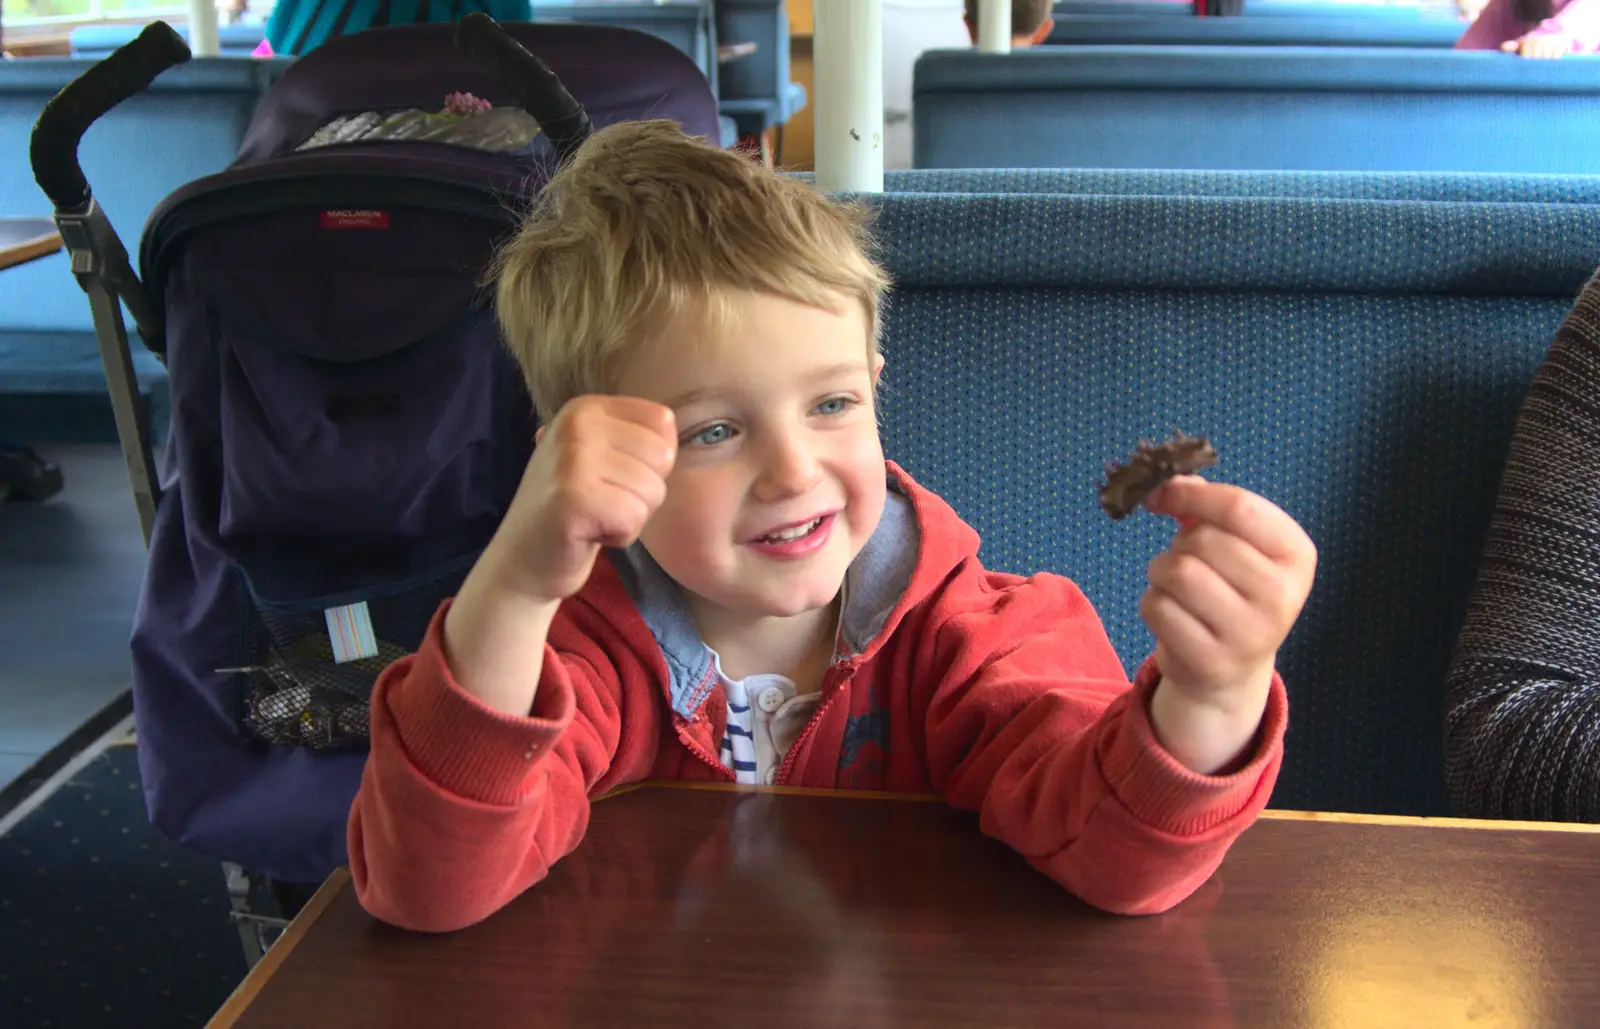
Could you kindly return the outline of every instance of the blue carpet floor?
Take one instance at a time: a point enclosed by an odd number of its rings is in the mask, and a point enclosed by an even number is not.
[[[0,840],[0,1027],[7,1029],[118,1029],[203,1026],[247,971],[238,933],[228,922],[228,901],[220,864],[175,847],[148,824],[133,747],[121,746],[108,749]]]

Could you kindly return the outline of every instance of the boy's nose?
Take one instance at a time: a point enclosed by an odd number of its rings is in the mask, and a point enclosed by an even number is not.
[[[815,488],[821,477],[820,464],[811,448],[802,440],[791,437],[778,437],[771,441],[756,486],[757,497],[765,501],[802,495]]]

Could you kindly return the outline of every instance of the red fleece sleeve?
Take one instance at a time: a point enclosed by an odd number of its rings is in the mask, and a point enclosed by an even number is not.
[[[979,812],[982,827],[1085,901],[1107,911],[1126,914],[1159,913],[1187,898],[1215,871],[1232,843],[1266,806],[1280,766],[1288,703],[1281,679],[1274,680],[1254,753],[1239,770],[1224,776],[1203,776],[1188,770],[1160,746],[1149,723],[1147,702],[1160,674],[1148,661],[1131,688],[1091,604],[1069,580],[1047,574],[1024,580],[980,571],[958,575],[919,655],[921,680],[930,683],[926,712],[926,756],[933,785],[952,805]]]
[[[654,727],[635,723],[653,718],[656,704],[631,702],[624,727],[624,697],[648,686],[642,674],[620,675],[601,647],[558,615],[547,646],[533,710],[528,717],[507,716],[485,706],[455,683],[442,648],[442,623],[448,603],[439,610],[418,653],[394,663],[380,677],[371,700],[371,750],[347,828],[352,879],[362,906],[373,916],[400,927],[429,932],[453,931],[483,920],[543,878],[554,863],[577,847],[587,826],[590,795],[598,783],[643,777],[650,765]]]

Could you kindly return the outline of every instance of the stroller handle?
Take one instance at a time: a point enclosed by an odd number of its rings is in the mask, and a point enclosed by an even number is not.
[[[83,135],[96,120],[127,98],[145,89],[163,70],[190,59],[190,49],[181,37],[168,24],[158,21],[147,26],[136,38],[111,54],[70,83],[46,104],[31,133],[30,158],[35,180],[59,211],[80,211],[90,199],[90,189],[79,164],[77,150]]]
[[[545,63],[522,46],[491,17],[483,12],[472,12],[463,17],[456,27],[455,39],[458,49],[483,65],[490,73],[538,123],[553,145],[560,160],[564,162],[591,134],[591,124],[585,111]]]

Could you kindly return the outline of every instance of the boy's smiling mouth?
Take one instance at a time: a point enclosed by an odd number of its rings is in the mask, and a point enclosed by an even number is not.
[[[805,521],[790,524],[749,540],[745,545],[765,556],[784,558],[796,558],[805,556],[820,548],[828,539],[839,512],[831,512]]]
[[[820,525],[823,518],[819,517],[805,523],[770,533],[760,538],[761,542],[789,542],[811,533]]]

